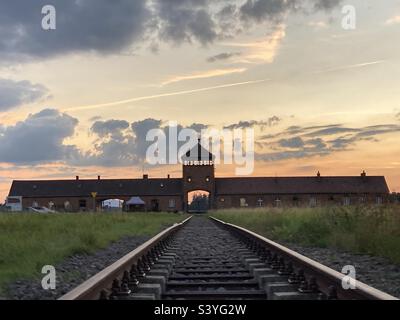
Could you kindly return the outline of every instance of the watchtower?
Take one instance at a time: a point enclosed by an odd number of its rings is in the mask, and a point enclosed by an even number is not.
[[[199,138],[197,145],[186,153],[182,158],[183,166],[183,183],[184,205],[185,212],[188,210],[189,193],[196,191],[208,193],[208,197],[209,209],[214,208],[215,188],[215,177],[214,158],[213,154],[202,145]]]

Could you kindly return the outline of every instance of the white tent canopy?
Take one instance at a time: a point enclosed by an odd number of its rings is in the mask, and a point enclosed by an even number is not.
[[[145,202],[139,197],[133,197],[125,203],[127,204],[125,205],[145,205]]]

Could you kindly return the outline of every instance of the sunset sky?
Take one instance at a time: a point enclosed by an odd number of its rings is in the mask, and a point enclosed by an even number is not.
[[[385,175],[392,191],[400,191],[400,0],[352,0],[123,0],[119,1],[95,0],[62,1],[58,0],[15,0],[0,2],[0,203],[6,198],[12,179],[67,179],[76,177],[133,178],[141,176],[144,171],[154,177],[182,175],[179,167],[152,167],[144,163],[145,144],[143,140],[149,128],[165,128],[169,120],[176,121],[183,127],[199,128],[252,127],[256,130],[256,176],[314,175],[319,171],[324,175],[358,175],[364,170],[370,175]],[[57,11],[57,30],[45,31],[41,28],[42,7],[47,4],[53,4]],[[353,5],[356,10],[356,29],[347,31],[342,27],[343,5]],[[232,167],[218,166],[217,176],[233,175]]]

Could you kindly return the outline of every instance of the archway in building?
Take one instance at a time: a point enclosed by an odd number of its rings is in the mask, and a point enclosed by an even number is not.
[[[103,200],[101,203],[101,209],[102,211],[113,212],[122,212],[124,207],[124,200],[118,199],[106,199],[108,200]]]
[[[203,190],[196,190],[188,193],[188,197],[187,210],[190,213],[207,213],[207,212],[210,208],[210,192]]]

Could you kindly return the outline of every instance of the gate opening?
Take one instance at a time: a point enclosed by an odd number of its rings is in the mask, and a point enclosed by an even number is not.
[[[188,198],[187,211],[190,213],[207,213],[210,208],[210,193],[206,191],[202,190],[196,190],[188,193]]]

